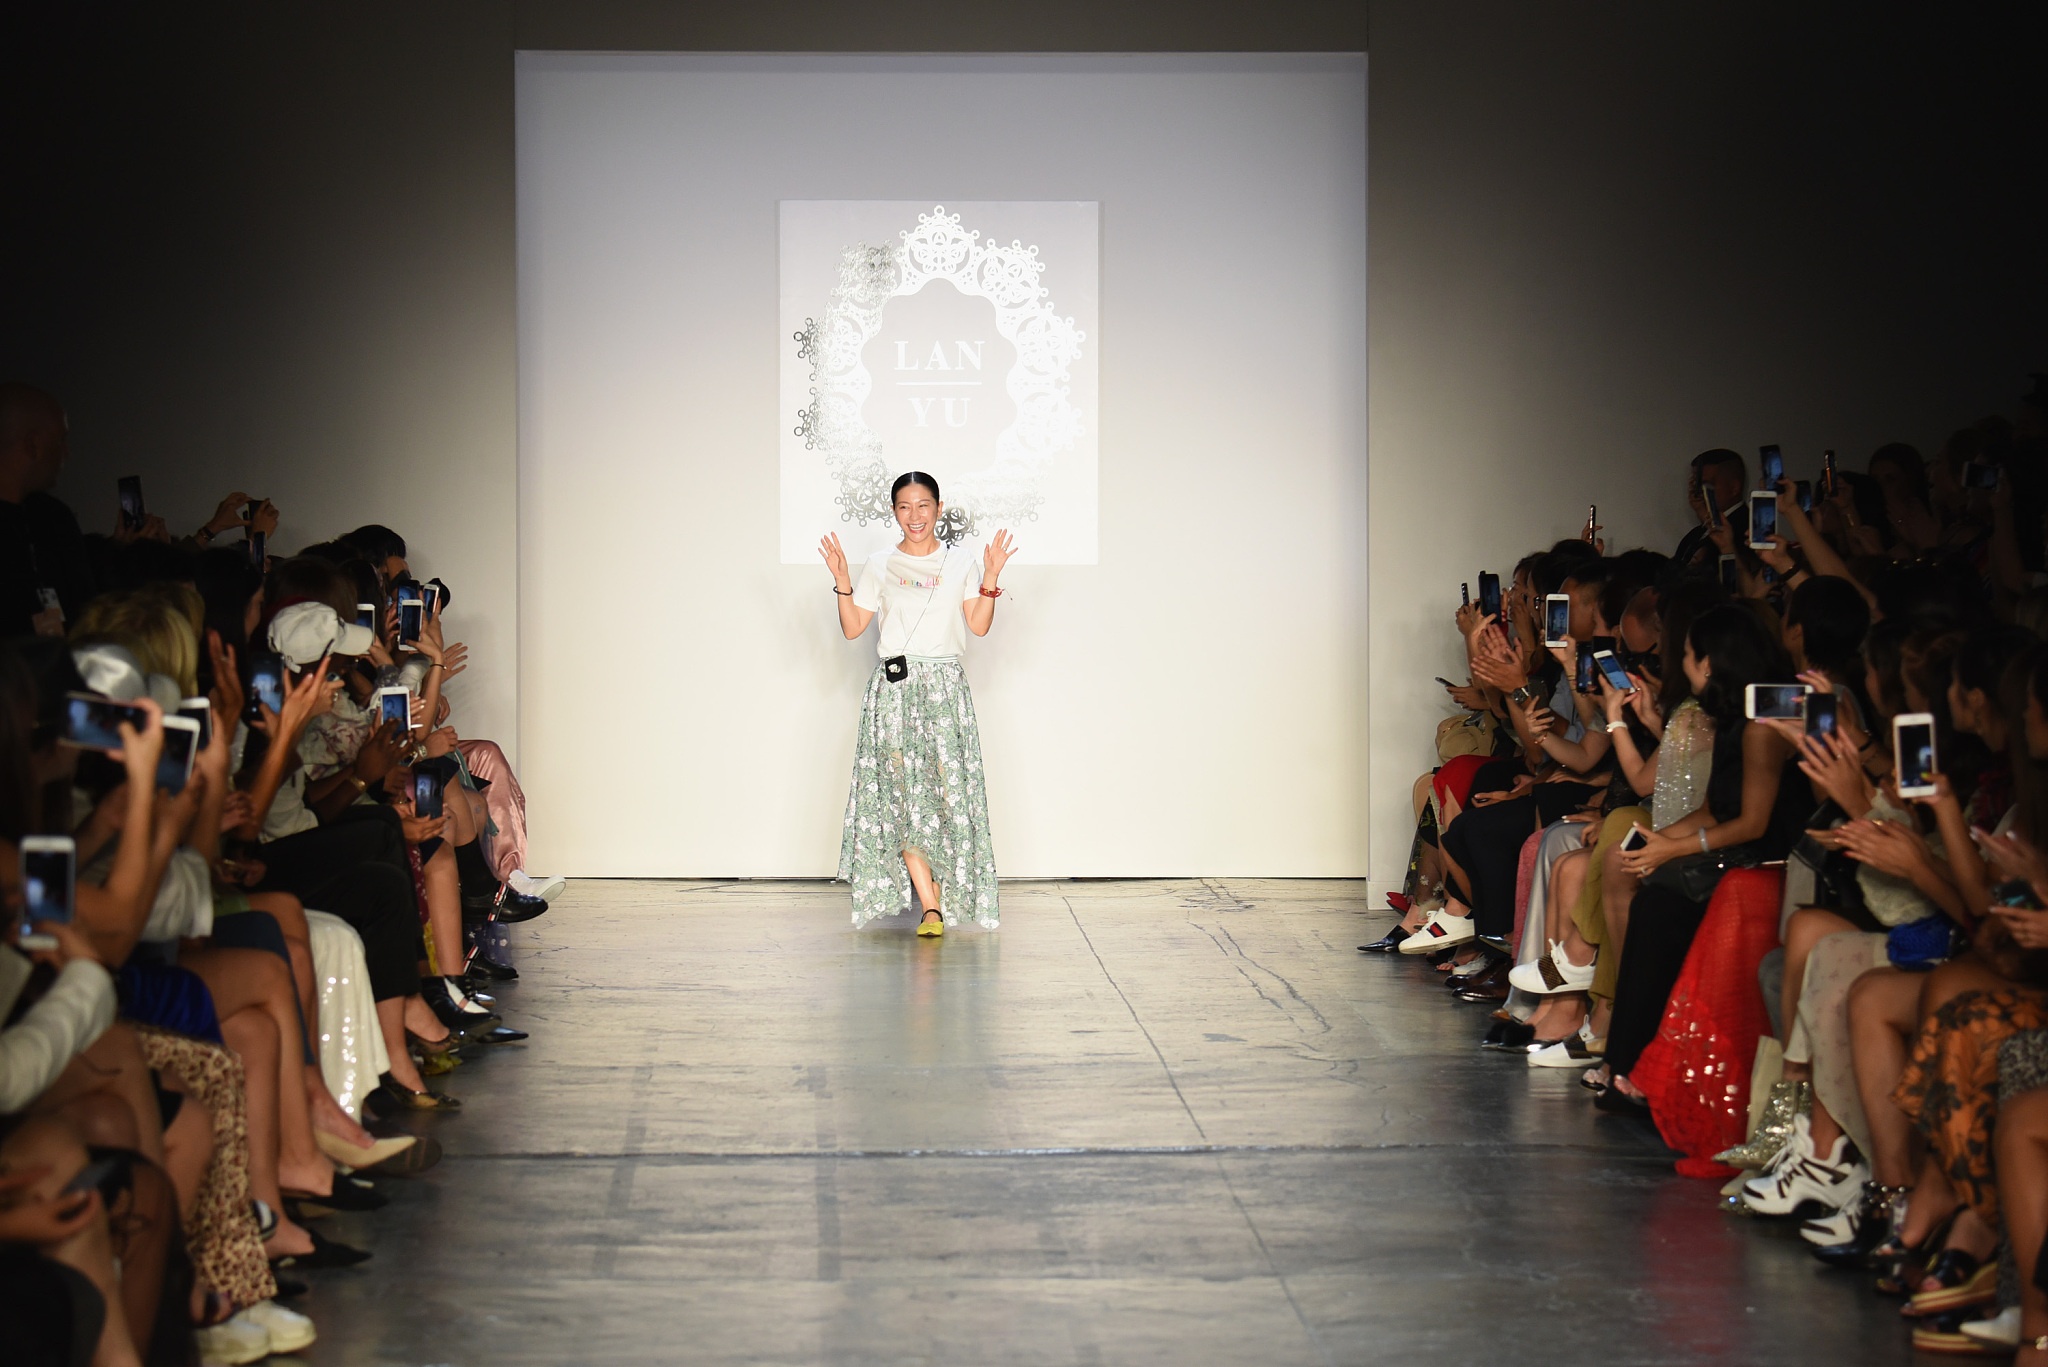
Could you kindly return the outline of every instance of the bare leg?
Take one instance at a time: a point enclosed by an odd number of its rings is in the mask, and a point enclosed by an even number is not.
[[[310,942],[310,932],[302,905],[297,898],[285,893],[251,894],[248,900],[253,908],[271,915],[278,924],[290,955],[293,980],[303,1020],[309,1027],[318,1020],[315,971]]]
[[[461,896],[454,845],[445,840],[425,864],[423,874],[428,910],[428,922],[433,944],[436,971],[444,976],[458,976],[463,972],[464,956],[461,932]]]
[[[429,1040],[444,1038],[448,1033],[419,996],[382,999],[376,1002],[377,1015],[387,1048],[390,1076],[401,1086],[413,1092],[425,1091],[425,1084],[410,1056],[406,1028],[417,1018],[424,1018],[414,1032]]]
[[[1874,1149],[1869,1156],[1874,1180],[1886,1186],[1905,1186],[1913,1180],[1912,1132],[1909,1120],[1891,1101],[1891,1092],[1904,1072],[1908,1040],[1917,1025],[1918,975],[1882,967],[1862,975],[1850,988],[1849,1005],[1853,1063]],[[1934,1221],[1923,1202],[1912,1202],[1907,1237],[1916,1241]]]
[[[281,1185],[298,1192],[323,1195],[331,1191],[332,1167],[313,1142],[304,1056],[290,967],[272,952],[255,949],[210,949],[185,954],[180,959],[207,983],[226,1032],[225,1020],[249,1011],[260,1012],[268,1021],[266,1037],[276,1048],[269,1082],[273,1090],[277,1130],[276,1158]],[[256,1090],[252,1066],[251,1093]]]
[[[932,877],[929,865],[921,853],[906,848],[903,855],[909,877],[924,913],[921,917],[922,922],[942,919],[938,910],[940,906],[939,891]]]
[[[214,1151],[212,1114],[197,1097],[166,1075],[165,1086],[184,1092],[178,1113],[164,1132],[166,1156],[165,1171],[175,1191],[181,1219],[189,1226],[195,1208],[201,1183]]]
[[[132,1028],[117,1020],[94,1044],[77,1056],[29,1108],[36,1114],[72,1113],[84,1143],[131,1148],[161,1168],[165,1155],[159,1108],[151,1072]],[[112,1105],[94,1103],[95,1096]]]

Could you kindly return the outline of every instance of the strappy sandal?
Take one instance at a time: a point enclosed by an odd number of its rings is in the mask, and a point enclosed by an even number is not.
[[[1910,1296],[1927,1274],[1929,1264],[1945,1243],[1950,1230],[1963,1209],[1960,1204],[1913,1245],[1904,1244],[1902,1235],[1892,1234],[1870,1254],[1870,1265],[1877,1270],[1874,1288],[1879,1294],[1892,1297]]]
[[[1900,1312],[1907,1317],[1935,1316],[1995,1301],[1997,1294],[1997,1260],[1983,1261],[1963,1249],[1946,1248],[1933,1255],[1920,1281],[1931,1278],[1940,1283],[1936,1289],[1914,1291]]]

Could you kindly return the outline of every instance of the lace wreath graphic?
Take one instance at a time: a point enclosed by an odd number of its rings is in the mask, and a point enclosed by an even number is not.
[[[879,437],[866,424],[862,410],[874,386],[861,354],[880,327],[889,300],[916,293],[934,280],[949,281],[963,294],[987,298],[994,307],[998,333],[1015,346],[1016,361],[1005,383],[1015,407],[1015,421],[998,436],[990,465],[947,481],[947,509],[940,536],[955,545],[984,522],[1019,523],[1037,518],[1040,474],[1055,454],[1074,447],[1082,423],[1069,398],[1069,367],[1079,358],[1084,335],[1070,318],[1057,317],[1039,282],[1043,270],[1034,245],[985,243],[940,205],[891,246],[853,245],[842,252],[837,283],[823,321],[807,317],[805,329],[794,334],[799,358],[811,362],[811,402],[799,412],[795,435],[818,452],[840,485],[841,519],[861,526],[889,520],[888,489],[893,477]]]

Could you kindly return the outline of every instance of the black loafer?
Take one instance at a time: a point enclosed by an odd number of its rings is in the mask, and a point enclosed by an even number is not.
[[[495,919],[502,924],[518,923],[538,917],[550,909],[546,899],[517,892],[507,887],[499,900]]]
[[[354,1266],[371,1259],[371,1252],[329,1240],[316,1229],[309,1227],[306,1231],[313,1244],[313,1251],[305,1254],[290,1254],[271,1260],[272,1269],[289,1269],[338,1268]]]
[[[1535,1036],[1534,1027],[1524,1022],[1511,1020],[1503,1021],[1495,1020],[1481,1043],[1481,1048],[1518,1053],[1524,1053]]]
[[[504,1044],[526,1040],[530,1037],[527,1032],[499,1025],[486,1032],[470,1035],[469,1038],[481,1044]]]
[[[500,982],[516,981],[520,977],[515,967],[495,963],[480,956],[471,961],[465,975],[472,980]]]
[[[1371,943],[1358,946],[1359,952],[1372,953],[1389,953],[1396,952],[1401,943],[1409,937],[1410,933],[1397,923],[1380,939]]]

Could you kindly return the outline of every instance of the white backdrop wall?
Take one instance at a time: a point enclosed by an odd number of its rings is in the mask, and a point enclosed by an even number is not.
[[[1365,77],[1363,58],[827,58],[605,57],[526,53],[518,67],[520,419],[520,751],[538,865],[572,874],[827,875],[834,869],[858,702],[875,650],[839,638],[824,570],[777,563],[778,440],[777,201],[793,199],[1090,200],[1101,204],[1100,565],[1033,566],[1027,525],[993,634],[970,648],[1000,867],[1006,875],[1211,874],[1357,875],[1365,871],[1364,609]]]

